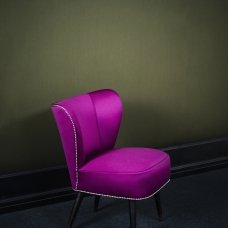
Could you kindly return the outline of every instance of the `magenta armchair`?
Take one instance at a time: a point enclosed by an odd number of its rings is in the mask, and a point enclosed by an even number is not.
[[[136,200],[140,200],[148,198],[154,195],[159,217],[161,219],[162,213],[159,192],[169,181],[170,177],[170,159],[168,154],[157,149],[132,147],[114,148],[120,125],[122,116],[122,104],[119,96],[114,90],[105,89],[70,98],[54,103],[51,108],[55,118],[64,150],[70,177],[71,183],[73,190],[78,192],[73,208],[68,221],[67,227],[72,227],[73,222],[83,198],[83,194],[87,193],[95,195],[95,211],[98,207],[100,196],[103,196],[126,199],[129,201],[130,222],[132,228],[136,227],[136,217],[135,204]]]

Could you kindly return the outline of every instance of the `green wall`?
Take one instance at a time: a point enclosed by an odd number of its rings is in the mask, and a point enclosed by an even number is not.
[[[228,135],[228,108],[227,104],[228,92],[228,13],[228,1],[208,0],[150,0],[127,1],[121,0],[84,0],[78,1],[24,0],[0,0],[0,149],[0,173],[8,173],[17,171],[35,169],[64,164],[65,162],[55,125],[49,107],[52,102],[66,97],[101,88],[112,88],[118,90],[123,99],[124,107],[124,118],[117,145],[146,146],[165,146],[226,136]]]

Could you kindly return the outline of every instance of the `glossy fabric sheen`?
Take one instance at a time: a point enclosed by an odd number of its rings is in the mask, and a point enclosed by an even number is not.
[[[80,170],[85,171],[91,172],[89,171],[94,170],[97,172],[118,173],[134,173],[145,172],[150,169],[167,159],[167,154],[156,149],[127,147],[128,148],[119,148],[113,149],[93,159],[83,166]]]
[[[106,150],[114,147],[122,115],[122,104],[120,98],[117,94],[110,93],[110,91],[103,91],[102,93],[92,92],[90,95],[93,102],[97,119],[98,128],[100,141],[100,150]]]
[[[122,115],[122,105],[120,97],[115,91],[106,89],[97,91],[66,99],[57,103],[53,104],[52,109],[57,124],[66,158],[71,180],[72,188],[76,190],[119,197],[134,198],[141,198],[146,197],[154,193],[169,180],[170,174],[170,160],[167,154],[159,150],[148,148],[120,148],[114,149],[115,142],[117,137]]]
[[[95,192],[102,194],[114,195],[114,196],[130,198],[144,198],[149,196],[154,192],[155,192],[169,180],[170,176],[170,160],[166,153],[154,149],[142,148],[118,148],[101,155],[89,162],[79,170],[79,174],[80,180],[79,185],[79,189],[86,191],[91,192],[91,188]]]

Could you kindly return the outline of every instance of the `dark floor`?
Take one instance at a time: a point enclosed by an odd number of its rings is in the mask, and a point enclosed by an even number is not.
[[[218,170],[192,176],[185,177],[172,180],[161,192],[164,215],[164,222],[158,222],[154,199],[152,198],[146,200],[138,201],[137,208],[137,228],[144,228],[168,227],[179,228],[228,228],[228,168]],[[67,220],[73,201],[68,202],[58,203],[11,213],[0,215],[0,228],[64,228]],[[101,209],[97,212],[93,214],[93,197],[86,197],[83,202],[73,227],[82,227],[99,228],[103,227],[114,228],[129,227],[128,206],[127,201],[123,200],[118,200],[111,198],[101,198]]]

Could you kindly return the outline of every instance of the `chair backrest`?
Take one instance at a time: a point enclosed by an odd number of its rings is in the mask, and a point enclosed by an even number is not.
[[[55,118],[64,150],[71,181],[73,189],[77,190],[78,173],[78,169],[91,159],[100,154],[105,152],[105,151],[113,148],[117,137],[122,116],[122,105],[120,97],[114,90],[107,89],[97,91],[70,98],[54,103],[51,108]]]

